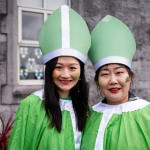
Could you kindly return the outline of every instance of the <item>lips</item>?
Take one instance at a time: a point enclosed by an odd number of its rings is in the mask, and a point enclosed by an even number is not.
[[[68,85],[72,82],[69,80],[61,80],[61,83],[65,85]]]
[[[118,93],[120,89],[121,88],[111,88],[108,90],[112,93]]]

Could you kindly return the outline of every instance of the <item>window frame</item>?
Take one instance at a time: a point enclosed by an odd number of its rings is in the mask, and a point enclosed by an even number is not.
[[[33,13],[32,12],[43,14],[44,18],[43,23],[47,19],[48,15],[53,14],[51,13],[55,10],[50,10],[46,9],[46,0],[44,0],[43,8],[36,7],[32,8],[34,7],[29,7],[23,6],[19,4],[19,0],[17,1],[18,11],[18,32],[17,49],[17,84],[21,86],[22,85],[43,85],[44,80],[43,79],[39,80],[33,79],[24,80],[20,79],[20,60],[19,49],[21,46],[38,47],[39,47],[39,42],[37,41],[27,40],[23,40],[22,37],[22,15],[23,11],[29,12]],[[71,3],[71,0],[68,0],[68,4],[70,7]],[[45,70],[45,67],[43,63],[44,68]]]
[[[42,85],[43,83],[43,79],[41,80],[36,80],[30,79],[32,80],[28,79],[30,80],[21,80],[20,77],[20,63],[19,48],[21,46],[37,47],[39,47],[39,42],[37,41],[27,40],[23,40],[22,37],[22,13],[23,11],[32,12],[40,13],[44,15],[44,20],[43,20],[44,22],[47,18],[47,15],[49,15],[53,12],[51,11],[40,10],[38,11],[30,8],[26,8],[18,7],[18,41],[17,46],[18,44],[17,48],[18,47],[17,63],[18,61],[17,70],[17,79],[18,85]]]

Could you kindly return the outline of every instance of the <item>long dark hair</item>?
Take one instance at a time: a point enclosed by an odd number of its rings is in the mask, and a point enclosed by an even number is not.
[[[61,132],[62,122],[62,115],[59,102],[59,96],[57,92],[57,88],[53,82],[52,73],[55,68],[56,64],[58,60],[58,56],[57,58],[55,58],[46,63],[45,74],[44,94],[44,104],[47,116],[49,117],[50,121],[50,127],[54,127],[55,126],[58,132]],[[79,60],[81,70],[80,79],[76,85],[70,90],[70,94],[72,101],[75,114],[77,122],[77,126],[79,131],[83,131],[83,129],[85,125],[86,117],[87,113],[89,113],[88,96],[88,87],[87,83],[85,79],[84,70],[84,64]]]

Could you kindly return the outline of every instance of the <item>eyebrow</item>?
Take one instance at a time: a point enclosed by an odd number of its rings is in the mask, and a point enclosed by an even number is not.
[[[119,66],[114,68],[116,70],[122,68],[126,68],[122,66]],[[107,68],[101,68],[100,71],[107,71],[109,69]]]
[[[68,65],[71,65],[69,66],[74,65],[80,65],[76,63],[72,63]],[[62,65],[64,64],[57,62],[57,64]]]

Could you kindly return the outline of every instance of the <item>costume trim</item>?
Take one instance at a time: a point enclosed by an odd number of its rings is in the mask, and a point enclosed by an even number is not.
[[[117,105],[110,105],[103,103],[98,103],[97,105],[93,106],[93,110],[97,112],[102,112],[103,114],[103,115],[99,128],[98,133],[96,138],[95,149],[93,150],[103,150],[103,143],[105,130],[109,121],[111,118],[113,114],[121,114],[125,112],[129,112],[144,108],[145,107],[150,104],[148,101],[141,99],[137,99],[139,100],[131,101],[121,104]]]
[[[94,63],[94,67],[95,71],[100,67],[106,64],[115,63],[123,64],[129,67],[130,69],[131,67],[131,61],[130,61],[127,59],[123,57],[115,56],[109,56],[111,57],[107,57],[102,59],[95,64]]]
[[[61,111],[65,110],[69,111],[71,116],[72,124],[74,135],[75,146],[75,150],[80,150],[81,138],[81,132],[79,131],[78,130],[76,122],[76,119],[73,107],[72,102],[71,100],[66,100],[60,99],[60,105]],[[33,93],[33,94],[37,96],[42,100],[43,100],[43,94],[44,90],[40,90]]]

